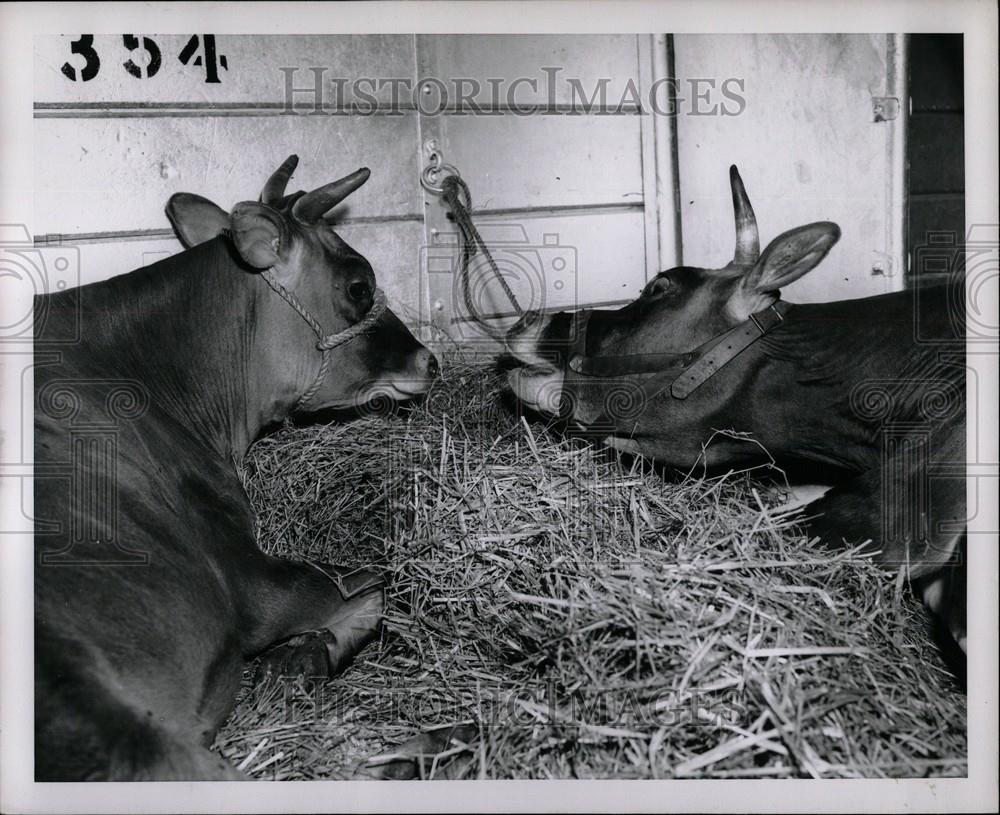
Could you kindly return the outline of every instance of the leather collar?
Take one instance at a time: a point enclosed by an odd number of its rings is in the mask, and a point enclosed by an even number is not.
[[[622,356],[588,357],[586,353],[587,328],[592,311],[578,312],[575,318],[575,339],[568,358],[566,384],[576,377],[591,377],[612,378],[646,374],[654,374],[641,384],[643,404],[640,414],[653,398],[669,388],[672,398],[683,400],[750,346],[769,333],[784,320],[793,305],[780,299],[768,307],[751,315],[744,321],[690,351],[678,353],[657,353]],[[615,422],[605,412],[587,428],[603,432],[613,432]]]

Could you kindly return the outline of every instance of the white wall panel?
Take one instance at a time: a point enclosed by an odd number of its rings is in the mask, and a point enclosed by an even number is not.
[[[507,115],[502,117],[444,116],[440,121],[442,143],[446,161],[456,166],[470,186],[476,209],[577,206],[633,203],[641,204],[643,200],[640,123],[639,116],[555,116],[539,115],[528,117]]]
[[[372,178],[342,206],[349,217],[411,215],[421,211],[416,165],[417,148],[414,117],[316,117],[292,115],[275,117],[177,118],[38,119],[35,124],[36,208],[35,233],[72,233],[163,228],[169,226],[162,211],[170,195],[180,190],[202,194],[227,209],[240,200],[255,200],[270,173],[292,152],[300,155],[300,165],[288,189],[312,188],[367,165],[373,169]]]
[[[477,79],[483,90],[474,97],[478,105],[507,107],[498,115],[419,115],[422,144],[436,143],[444,161],[455,166],[470,186],[478,225],[524,308],[566,309],[633,298],[647,278],[641,117],[634,112],[641,101],[637,36],[631,35],[583,36],[421,36],[417,40],[418,75],[448,79]],[[458,282],[458,250],[439,242],[455,230],[439,197],[426,194],[427,243],[434,243],[441,269],[427,275],[432,317],[436,325],[462,340],[473,327],[461,319],[465,310]],[[487,313],[512,311],[496,282],[491,280],[486,290],[495,296],[477,308]],[[516,250],[497,234],[497,216],[515,231],[522,227],[525,251]],[[564,269],[556,270],[546,260],[566,252]],[[502,99],[492,99],[488,79],[496,80],[503,91]],[[516,210],[493,217],[491,210]],[[566,106],[575,104],[575,113],[567,115]],[[595,104],[585,115],[581,104]],[[623,100],[625,112],[615,111]],[[574,95],[572,79],[580,90]]]
[[[83,243],[76,245],[75,250],[79,259],[79,281],[82,286],[114,277],[155,262],[181,251],[183,247],[177,239],[172,237],[147,240],[129,240]]]
[[[576,80],[589,100],[601,80],[605,81],[607,103],[613,106],[627,96],[630,81],[637,86],[638,78],[636,35],[520,35],[422,35],[417,38],[417,47],[422,65],[432,66],[430,70],[421,71],[420,77],[435,77],[444,80],[450,92],[456,78],[475,79],[482,88],[473,98],[481,105],[490,103],[494,94],[488,80],[499,80],[500,100],[505,104],[509,101],[519,106],[536,105],[566,105],[581,99],[570,80]],[[550,75],[552,79],[553,94],[549,92]],[[536,82],[515,81],[522,78]],[[547,74],[543,68],[553,69]]]
[[[763,245],[785,230],[816,220],[836,221],[844,232],[840,242],[818,268],[785,291],[790,299],[806,301],[853,298],[884,292],[895,286],[889,278],[872,273],[873,264],[889,260],[891,223],[888,179],[893,162],[903,160],[890,154],[893,122],[874,123],[871,98],[887,93],[887,35],[675,35],[675,59],[680,94],[687,97],[677,121],[684,263],[699,266],[720,266],[732,257],[734,230],[728,178],[729,164],[738,164],[756,213]],[[717,85],[731,77],[744,79],[746,108],[739,116],[691,115],[691,79],[713,79]]]

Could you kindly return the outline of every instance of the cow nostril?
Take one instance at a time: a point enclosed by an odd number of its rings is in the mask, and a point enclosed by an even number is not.
[[[416,375],[421,378],[432,379],[436,378],[439,373],[439,362],[433,353],[426,348],[422,348],[416,351],[412,359],[413,369]]]

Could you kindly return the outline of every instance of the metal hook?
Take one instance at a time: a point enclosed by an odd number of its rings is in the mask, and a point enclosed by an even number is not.
[[[422,170],[420,177],[421,186],[429,192],[438,195],[443,193],[443,186],[438,180],[450,175],[461,177],[459,171],[452,165],[443,162],[439,152],[435,151],[430,154],[428,165]]]

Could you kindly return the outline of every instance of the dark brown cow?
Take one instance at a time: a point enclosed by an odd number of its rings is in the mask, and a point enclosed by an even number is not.
[[[246,661],[297,634],[295,645],[270,652],[278,669],[334,673],[377,634],[384,605],[379,576],[323,564],[280,560],[262,553],[255,544],[254,518],[235,466],[263,428],[293,413],[361,404],[375,394],[405,398],[427,390],[438,363],[386,306],[369,263],[337,236],[322,216],[368,179],[366,168],[308,194],[282,195],[295,163],[294,156],[271,178],[259,203],[241,202],[229,214],[196,195],[172,197],[168,213],[189,250],[111,280],[36,299],[36,366],[35,771],[37,780],[200,779],[241,777],[206,746],[233,706]]]
[[[886,563],[904,565],[928,604],[944,618],[954,639],[965,649],[965,476],[964,290],[958,285],[822,304],[794,305],[780,299],[780,289],[816,267],[841,236],[838,226],[827,222],[813,223],[779,235],[760,253],[756,219],[735,166],[730,176],[736,219],[736,251],[733,261],[720,270],[682,266],[656,275],[636,301],[618,310],[526,315],[509,332],[506,344],[517,365],[509,374],[512,391],[525,404],[595,435],[613,447],[648,457],[685,471],[699,463],[715,470],[749,466],[772,458],[796,480],[834,486],[807,508],[815,532],[834,545],[871,543]]]

